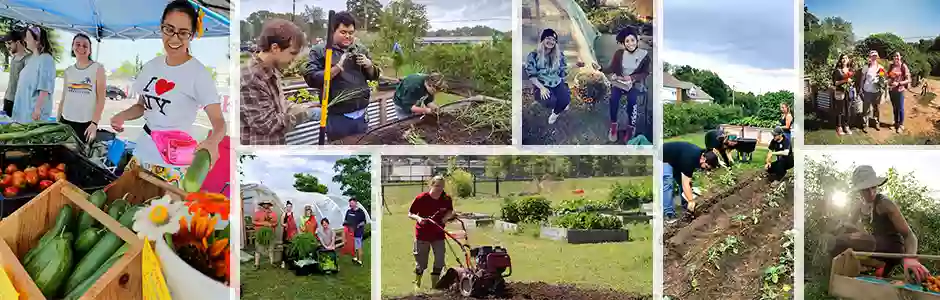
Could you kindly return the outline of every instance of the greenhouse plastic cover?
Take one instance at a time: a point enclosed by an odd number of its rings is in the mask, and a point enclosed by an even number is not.
[[[132,40],[161,38],[160,24],[163,11],[169,1],[165,0],[0,0],[0,16],[21,20],[33,24],[37,24],[73,33],[84,33],[91,37],[101,39],[125,39]],[[191,3],[198,3],[205,13],[204,21],[205,31],[202,37],[226,37],[230,35],[229,26],[229,9],[230,5],[228,0],[190,0]]]
[[[286,201],[291,201],[296,222],[298,227],[302,227],[302,218],[304,214],[304,210],[307,205],[311,206],[318,223],[325,217],[329,219],[331,229],[336,230],[342,230],[346,212],[349,208],[348,202],[350,197],[333,195],[326,195],[317,193],[295,192],[284,195],[279,195],[279,199],[285,202],[281,203],[286,205]],[[366,220],[367,224],[372,224],[372,219],[368,212],[363,210],[366,216]],[[363,209],[359,203],[360,209]]]

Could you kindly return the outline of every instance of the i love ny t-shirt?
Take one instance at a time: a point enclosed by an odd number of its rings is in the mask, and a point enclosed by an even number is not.
[[[144,117],[147,125],[152,131],[169,130],[180,130],[192,134],[192,128],[199,110],[210,104],[217,104],[221,101],[214,81],[204,65],[194,58],[179,66],[169,66],[166,62],[166,56],[160,56],[145,64],[134,82],[133,89],[142,99],[145,109]],[[155,164],[167,166],[171,166],[164,161],[151,137],[143,132],[137,140],[134,155],[141,163]]]

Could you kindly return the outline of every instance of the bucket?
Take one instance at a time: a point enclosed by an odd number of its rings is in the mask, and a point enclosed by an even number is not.
[[[219,157],[208,174],[201,188],[201,191],[213,193],[221,193],[230,198],[230,192],[231,188],[229,186],[231,176],[230,161],[230,136],[225,136],[219,144],[218,149]]]
[[[164,161],[172,165],[183,166],[189,165],[192,162],[198,142],[187,133],[183,131],[175,130],[167,130],[165,131],[151,131],[150,135],[153,139]]]
[[[166,283],[171,295],[174,300],[226,300],[230,298],[230,289],[222,283],[204,275],[199,271],[189,265],[178,256],[166,243],[163,239],[155,241],[156,246],[155,251],[160,261],[161,268],[165,277]]]

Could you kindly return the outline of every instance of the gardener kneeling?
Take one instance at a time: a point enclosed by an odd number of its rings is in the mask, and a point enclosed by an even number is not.
[[[794,164],[792,145],[790,141],[786,136],[784,130],[778,127],[773,130],[773,138],[769,146],[769,152],[766,159],[765,168],[770,175],[772,180],[778,180],[783,178],[789,169],[793,168]],[[773,157],[777,157],[775,161],[772,162]]]
[[[856,168],[852,176],[852,192],[858,192],[862,202],[852,211],[850,220],[844,233],[836,238],[836,243],[830,254],[834,257],[851,248],[856,251],[917,255],[918,249],[918,240],[898,206],[886,196],[879,192],[879,187],[887,181],[887,177],[879,177],[871,166],[864,165]],[[900,259],[875,257],[878,261],[866,260],[862,261],[866,266],[875,268],[874,275],[878,277],[889,276],[898,265],[902,265],[905,272],[911,271],[919,283],[929,276],[928,270],[914,257]],[[867,232],[864,228],[871,228],[871,233]]]
[[[720,128],[708,131],[705,135],[705,142],[706,150],[717,154],[721,159],[719,162],[722,167],[732,167],[733,161],[728,154],[729,151],[733,150],[737,143],[737,135],[726,135],[724,131]]]
[[[682,197],[682,206],[689,212],[694,211],[695,207],[694,197],[692,186],[692,178],[695,171],[699,169],[706,170],[710,170],[718,166],[718,156],[713,152],[707,151],[691,143],[687,142],[678,141],[676,142],[668,142],[663,144],[663,196],[664,214],[667,224],[675,223],[678,219],[676,215],[674,204],[674,186],[678,184]]]
[[[396,89],[394,96],[393,101],[396,106],[396,111],[399,119],[404,119],[416,114],[429,114],[437,111],[438,106],[433,103],[435,93],[439,92],[445,88],[446,84],[443,77],[440,73],[434,72],[429,74],[417,73],[406,76],[399,84]]]
[[[335,245],[336,236],[330,226],[329,221],[326,217],[321,220],[321,226],[316,230],[316,235],[320,243],[318,250],[318,262],[324,272],[331,272],[338,271],[338,265],[336,264],[337,256]],[[333,268],[324,267],[330,264]],[[328,260],[333,263],[324,263]]]

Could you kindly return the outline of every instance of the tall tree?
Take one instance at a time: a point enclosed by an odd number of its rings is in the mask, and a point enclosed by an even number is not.
[[[399,43],[406,56],[414,51],[416,38],[425,36],[430,28],[429,21],[425,5],[415,3],[411,0],[392,1],[383,11],[379,21],[380,25],[379,34],[380,38],[375,41],[375,48],[370,50],[381,53],[387,53],[391,52],[395,43]]]
[[[382,4],[377,0],[347,0],[346,3],[347,11],[353,14],[362,25],[366,32],[375,27],[379,24],[379,17],[382,12]]]
[[[310,174],[300,173],[295,173],[294,175],[295,181],[293,187],[299,191],[303,192],[307,192],[325,194],[328,192],[328,188],[324,185],[320,183],[318,178]]]
[[[338,174],[333,176],[332,181],[340,184],[343,195],[357,199],[367,211],[372,211],[371,198],[372,194],[371,189],[371,157],[367,155],[359,155],[337,160],[334,164],[333,170]]]

